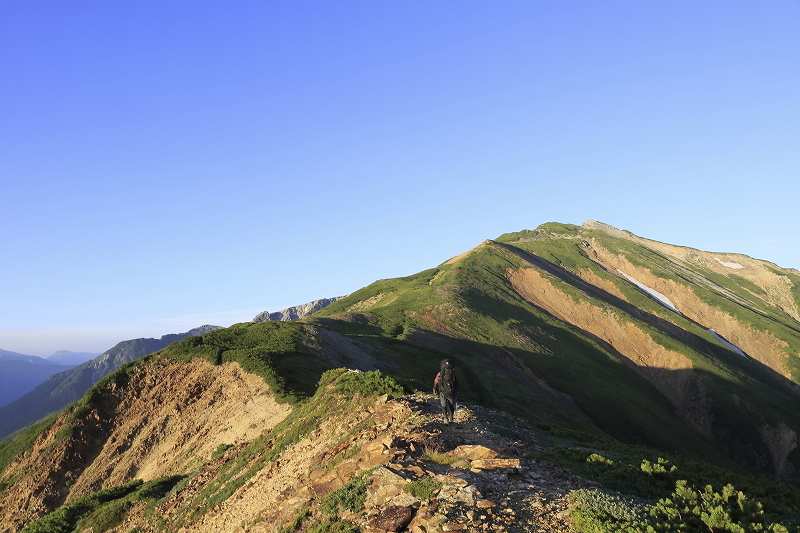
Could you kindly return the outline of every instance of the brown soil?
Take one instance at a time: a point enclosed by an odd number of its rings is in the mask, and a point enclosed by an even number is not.
[[[675,305],[678,310],[688,318],[708,329],[712,329],[753,358],[787,378],[791,377],[786,364],[787,354],[784,349],[787,344],[768,333],[756,330],[742,323],[731,315],[704,302],[686,285],[653,275],[648,269],[635,266],[622,256],[613,254],[593,243],[592,258],[610,272],[621,271],[649,287],[667,296]]]
[[[676,409],[697,431],[707,436],[711,435],[710,419],[696,408],[698,390],[702,390],[701,383],[693,373],[691,361],[680,353],[666,349],[655,341],[632,322],[622,318],[610,308],[592,304],[586,299],[576,300],[556,287],[548,276],[533,267],[507,271],[507,275],[512,286],[523,298],[557,318],[582,330],[605,342],[617,353],[631,363],[638,373],[648,380],[672,402]]]
[[[99,489],[119,485],[134,479],[150,480],[168,475],[185,473],[204,463],[220,444],[236,444],[252,439],[284,418],[290,410],[289,406],[277,404],[262,378],[243,372],[236,363],[213,366],[198,359],[190,363],[174,362],[167,364],[139,365],[132,371],[128,385],[123,391],[112,385],[107,392],[103,408],[94,410],[81,420],[71,437],[58,438],[55,432],[65,424],[66,415],[61,416],[51,429],[34,442],[32,450],[7,467],[4,476],[20,476],[20,480],[0,495],[0,532],[12,531],[56,506]]]
[[[171,474],[190,475],[185,485],[157,504],[135,503],[112,533],[173,531],[188,532],[273,533],[289,523],[306,507],[311,512],[298,531],[327,519],[318,503],[359,474],[368,477],[366,508],[358,512],[342,511],[340,516],[363,533],[376,533],[389,524],[416,533],[439,531],[553,532],[571,533],[566,495],[572,489],[593,485],[551,465],[525,458],[525,454],[551,445],[518,419],[488,409],[459,406],[454,424],[444,424],[433,396],[423,394],[392,400],[382,398],[367,403],[354,397],[342,415],[327,418],[322,425],[261,468],[229,497],[197,518],[191,518],[199,492],[241,452],[246,442],[265,433],[290,410],[273,402],[260,379],[243,373],[234,363],[215,367],[199,361],[142,365],[133,370],[128,386],[107,388],[108,409],[89,413],[93,431],[102,433],[96,453],[75,460],[75,454],[90,453],[92,444],[80,430],[73,437],[58,439],[54,436],[64,417],[36,441],[34,449],[9,468],[21,478],[3,494],[0,532],[16,532],[27,523],[63,502],[42,500],[41,494],[61,490],[67,501],[101,487],[115,486],[135,478],[147,480]],[[411,482],[425,478],[442,484],[431,499],[422,500],[403,489]],[[212,461],[211,452],[222,443],[234,445]],[[427,452],[450,458],[445,465],[430,458]],[[511,437],[494,433],[498,425],[515,435]],[[71,481],[69,488],[64,486],[65,473]]]
[[[570,490],[594,485],[554,466],[521,457],[527,452],[550,446],[512,417],[481,408],[458,407],[454,424],[444,424],[431,395],[417,395],[392,401],[382,399],[366,410],[353,410],[346,417],[328,421],[308,437],[287,449],[278,461],[270,463],[225,501],[209,510],[202,518],[188,523],[178,531],[189,533],[228,531],[234,533],[274,533],[289,523],[305,508],[310,508],[310,515],[300,527],[299,532],[327,517],[316,508],[323,498],[359,474],[368,475],[367,497],[364,510],[355,513],[341,509],[340,517],[352,523],[359,532],[381,533],[393,517],[404,519],[402,531],[421,533],[437,531],[490,531],[518,533],[540,531],[571,533],[566,495]],[[192,498],[193,487],[190,483],[178,494],[167,499],[156,511],[169,523]],[[402,489],[409,483],[424,479],[438,481],[443,487],[431,500],[422,501]],[[144,532],[154,532],[158,529],[146,521],[144,509],[142,505],[129,513],[128,519],[112,532],[124,533],[137,526]],[[499,419],[524,438],[524,442],[498,435],[488,428]],[[451,465],[434,463],[424,455],[433,452],[450,457]],[[233,451],[208,468],[212,471],[235,455]],[[338,456],[347,457],[330,469],[331,459]],[[354,427],[364,427],[361,431],[351,432]]]
[[[489,243],[489,241],[485,241],[471,249],[448,260],[443,263],[443,265],[448,265],[453,264],[459,261],[465,257]]]

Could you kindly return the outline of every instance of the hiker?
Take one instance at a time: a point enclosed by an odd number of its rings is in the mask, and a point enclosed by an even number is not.
[[[458,383],[454,371],[453,362],[449,359],[443,359],[440,364],[440,370],[437,374],[434,381],[433,390],[434,394],[438,394],[440,400],[445,421],[449,423],[453,421],[454,413],[457,407],[456,400],[456,396],[458,389]]]

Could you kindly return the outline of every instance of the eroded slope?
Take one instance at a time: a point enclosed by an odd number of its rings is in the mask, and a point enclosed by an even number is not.
[[[134,479],[150,480],[191,471],[220,444],[242,443],[270,429],[290,412],[290,406],[277,404],[262,378],[244,372],[235,362],[216,366],[200,360],[188,362],[174,361],[137,365],[96,392],[93,401],[83,405],[77,417],[75,411],[63,413],[47,431],[35,440],[31,448],[6,468],[1,478],[14,480],[0,495],[0,531],[11,531],[62,504],[99,489],[123,484]]]

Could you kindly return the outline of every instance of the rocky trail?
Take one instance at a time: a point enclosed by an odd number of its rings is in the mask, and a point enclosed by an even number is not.
[[[260,472],[226,502],[211,509],[205,517],[178,530],[182,533],[225,530],[237,533],[302,533],[335,516],[360,533],[409,532],[413,533],[466,532],[526,533],[531,532],[571,533],[567,495],[572,490],[596,485],[544,461],[530,458],[531,453],[554,445],[523,421],[501,412],[476,406],[458,406],[454,422],[446,425],[433,395],[415,394],[392,400],[381,399],[361,412],[354,411],[331,427],[325,425],[286,451],[278,462]],[[322,511],[326,501],[360,479],[364,482],[364,506],[355,511],[340,508],[333,516]],[[170,523],[171,508],[179,508],[182,497],[177,494],[162,503],[160,510]],[[123,533],[129,531],[135,520],[113,531]],[[350,436],[341,439],[344,430]]]
[[[453,423],[445,423],[434,395],[417,393],[395,399],[339,397],[340,407],[319,425],[266,461],[261,458],[270,453],[270,441],[251,440],[251,434],[239,434],[223,424],[217,438],[231,438],[205,463],[184,477],[184,483],[155,500],[130,502],[115,526],[98,529],[82,525],[81,532],[138,533],[208,533],[222,531],[237,533],[309,533],[332,521],[360,533],[407,532],[418,533],[465,532],[572,532],[567,497],[569,491],[593,484],[545,461],[533,459],[534,453],[555,445],[526,422],[502,412],[475,406],[458,406]],[[84,485],[104,483],[107,488],[127,482],[128,478],[113,479],[90,466],[78,480]],[[2,512],[6,524],[0,531],[17,531],[26,522],[10,505]],[[330,503],[355,487],[361,499],[357,506],[342,505],[331,510]],[[273,423],[266,424],[262,411],[242,417],[241,423],[253,427],[266,425],[263,434],[268,436]],[[144,481],[174,474],[174,469],[154,469]],[[227,492],[225,480],[243,476],[235,488]],[[61,446],[81,448],[81,441],[67,439]],[[162,445],[157,442],[149,447],[158,459]],[[153,457],[137,455],[139,462],[153,461]],[[135,440],[135,427],[126,438]],[[41,445],[46,445],[50,438],[42,437]],[[225,410],[226,402],[215,402]],[[296,423],[309,421],[301,416]]]
[[[406,531],[426,533],[437,531],[551,532],[572,532],[566,495],[571,490],[595,485],[547,462],[526,458],[530,452],[540,451],[551,445],[520,421],[506,414],[475,406],[459,406],[453,423],[446,425],[433,396],[419,394],[401,399],[419,418],[420,422],[410,441],[395,441],[397,451],[394,460],[383,467],[395,476],[382,475],[379,484],[374,473],[370,491],[372,507],[361,517],[351,516],[366,532]],[[437,495],[426,502],[412,503],[399,496],[393,505],[375,506],[379,499],[374,494],[392,492],[390,479],[396,476],[395,484],[402,484],[429,478],[442,485]],[[391,517],[410,517],[406,524]],[[408,508],[403,513],[402,504]]]

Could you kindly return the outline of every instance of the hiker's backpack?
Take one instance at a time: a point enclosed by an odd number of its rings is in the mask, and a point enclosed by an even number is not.
[[[451,361],[447,359],[442,361],[440,368],[440,375],[439,388],[444,395],[448,397],[451,397],[455,395],[458,389],[457,380],[455,374],[453,365]]]

